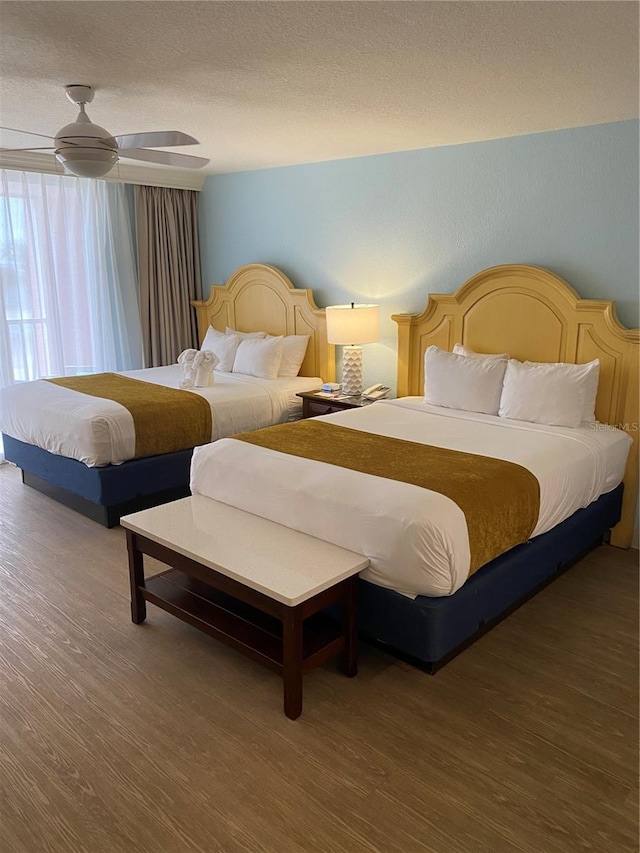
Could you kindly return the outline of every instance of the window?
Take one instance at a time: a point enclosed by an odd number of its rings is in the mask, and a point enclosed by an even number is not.
[[[0,386],[53,376],[138,368],[142,366],[142,345],[136,269],[133,249],[131,216],[123,185],[73,177],[2,170],[0,174]]]

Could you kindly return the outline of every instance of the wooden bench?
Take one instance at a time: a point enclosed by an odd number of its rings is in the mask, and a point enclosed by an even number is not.
[[[357,674],[356,613],[356,575],[370,564],[368,558],[203,496],[194,496],[122,517],[121,524],[126,530],[130,572],[132,621],[138,624],[146,619],[146,602],[150,602],[284,676],[284,713],[294,720],[302,711],[302,674],[341,653],[344,673],[351,678]],[[145,579],[143,561],[145,554],[171,566],[169,570]],[[342,603],[342,625],[327,619],[320,611],[337,600]]]

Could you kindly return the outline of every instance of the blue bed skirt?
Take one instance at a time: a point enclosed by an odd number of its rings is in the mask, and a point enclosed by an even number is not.
[[[161,455],[131,460],[119,465],[109,465],[101,467],[89,467],[79,461],[60,456],[5,435],[3,439],[6,459],[22,468],[24,481],[57,500],[110,527],[117,524],[121,515],[188,495],[192,449]]]
[[[363,637],[386,645],[429,670],[435,670],[479,635],[521,604],[565,570],[591,548],[600,543],[609,530],[620,520],[623,489],[622,484],[548,532],[500,556],[479,570],[453,596],[439,597],[418,596],[415,600],[361,579],[358,592],[358,629]]]

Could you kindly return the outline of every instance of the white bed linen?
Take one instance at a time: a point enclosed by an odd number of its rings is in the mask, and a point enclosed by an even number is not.
[[[191,492],[213,498],[370,557],[370,567],[361,574],[363,578],[413,597],[420,594],[440,596],[453,594],[468,577],[470,562],[468,535],[464,514],[450,498],[422,488],[270,450],[228,438],[197,449],[192,460]],[[419,397],[379,402],[361,409],[345,411],[322,417],[327,422],[402,439],[504,459],[525,466],[540,481],[540,514],[533,535],[544,533],[621,482],[631,440],[622,431],[588,425],[573,429],[512,421],[499,417],[430,406]]]
[[[91,467],[121,463],[133,457],[135,452],[135,430],[132,416],[126,408],[113,401],[80,393],[42,380],[18,384],[2,390],[0,406],[0,431],[17,439],[57,454],[78,460]],[[319,388],[323,381],[317,377],[298,377],[269,380],[238,374],[230,374],[216,371],[213,386],[191,390],[210,401],[212,411],[212,441],[222,437],[287,421],[297,412],[301,412],[301,402],[294,393]],[[183,375],[180,366],[176,365],[123,372],[122,375],[173,388],[179,388]]]

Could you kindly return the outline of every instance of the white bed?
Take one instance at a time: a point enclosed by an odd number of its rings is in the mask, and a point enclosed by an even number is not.
[[[124,463],[135,456],[135,429],[132,415],[125,407],[113,401],[84,394],[43,380],[13,386],[3,390],[0,412],[0,432],[58,455],[77,460],[90,467]],[[303,408],[296,392],[317,389],[323,381],[320,377],[298,377],[267,380],[245,375],[215,371],[213,386],[192,390],[210,402],[212,413],[212,428],[211,441],[239,432],[253,430],[300,417]],[[124,372],[124,376],[177,389],[183,376],[179,365]]]
[[[423,488],[255,446],[232,438],[196,449],[192,462],[191,491],[229,504],[367,556],[371,566],[362,574],[362,578],[412,597],[419,595],[442,596],[454,594],[468,578],[470,561],[469,542],[464,514],[451,499]],[[364,408],[324,416],[326,422],[419,443],[479,454],[517,463],[532,472],[540,483],[540,514],[532,536],[540,536],[621,483],[631,441],[623,431],[586,424],[578,428],[553,427],[426,405],[421,397],[412,397],[394,401],[382,401]]]
[[[6,458],[22,469],[23,482],[109,527],[117,523],[121,515],[187,495],[192,446],[176,452],[132,458],[134,437],[131,414],[119,404],[100,398],[95,409],[95,398],[43,381],[8,388],[1,406]],[[241,373],[216,372],[213,387],[194,390],[212,403],[212,439],[282,422],[298,415],[302,408],[295,392],[318,388],[321,382],[334,379],[335,351],[327,342],[325,311],[316,307],[311,289],[297,289],[284,273],[267,264],[250,264],[236,270],[224,285],[212,285],[208,300],[194,302],[200,343],[210,327],[224,334],[227,328],[247,333],[260,331],[272,336],[305,336],[308,345],[297,377],[263,380]],[[176,388],[182,375],[177,365],[124,374]]]

